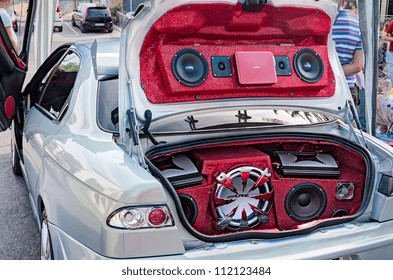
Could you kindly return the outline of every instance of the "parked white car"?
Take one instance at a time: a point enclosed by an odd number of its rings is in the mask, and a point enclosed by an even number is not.
[[[41,232],[41,255],[43,259],[112,259],[141,258],[182,259],[273,259],[393,258],[393,183],[392,148],[356,126],[356,111],[331,38],[331,27],[337,15],[339,1],[271,0],[256,4],[234,0],[185,0],[173,1],[151,0],[123,28],[121,39],[63,45],[48,58],[22,92],[15,90],[17,62],[0,51],[1,59],[10,67],[0,67],[2,89],[6,94],[0,95],[0,123],[5,130],[12,123],[13,172],[24,176],[33,208]],[[363,19],[371,19],[373,12],[371,5],[362,5],[360,9]],[[368,75],[365,80],[375,86],[377,81]],[[372,49],[367,46],[365,56],[371,58]],[[368,26],[366,34],[373,34],[373,26]],[[365,35],[365,46],[373,42]],[[21,92],[25,99],[17,100]]]
[[[63,30],[63,17],[61,12],[60,5],[57,5],[56,12],[55,16],[54,29],[56,29],[60,32],[64,31]]]

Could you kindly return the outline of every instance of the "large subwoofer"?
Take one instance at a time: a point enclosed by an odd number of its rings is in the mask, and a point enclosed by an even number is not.
[[[294,67],[297,74],[301,79],[307,82],[312,83],[318,82],[322,78],[324,71],[324,66],[323,61],[319,55],[314,50],[307,48],[303,48],[296,53],[294,57]]]
[[[285,208],[288,215],[293,219],[300,222],[307,222],[317,218],[324,212],[327,204],[327,198],[325,192],[319,185],[312,183],[304,182],[306,183],[301,183],[292,188],[287,195],[285,201]]]
[[[217,227],[221,230],[246,230],[254,227],[260,224],[266,224],[269,220],[268,214],[272,205],[273,190],[269,182],[270,172],[267,168],[263,170],[250,166],[243,166],[232,170],[227,173],[221,173],[216,179],[218,182],[215,192],[214,199],[214,206],[218,220]]]
[[[177,80],[184,85],[193,87],[201,85],[206,79],[208,75],[208,63],[204,56],[201,53],[194,49],[186,48],[181,50],[175,54],[172,60],[172,71]]]

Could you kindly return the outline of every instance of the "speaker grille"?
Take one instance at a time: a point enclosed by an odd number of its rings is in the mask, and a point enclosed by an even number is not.
[[[172,70],[174,75],[179,82],[187,86],[191,86],[193,87],[201,85],[206,79],[208,75],[208,63],[204,56],[201,53],[194,49],[187,48],[181,50],[174,55],[172,62]]]
[[[297,74],[301,79],[307,82],[312,83],[318,82],[322,78],[324,71],[324,67],[323,62],[320,56],[313,49],[305,48],[300,50],[295,54],[294,61],[294,67]]]
[[[227,229],[234,230],[244,230],[252,228],[259,224],[264,224],[268,222],[269,218],[267,214],[270,210],[272,204],[271,201],[273,191],[269,183],[270,172],[267,168],[263,170],[250,166],[245,166],[230,170],[227,174],[222,173],[216,178],[218,182],[214,198],[214,203],[218,220],[218,228],[221,230]]]
[[[302,183],[297,185],[287,194],[285,202],[285,207],[288,215],[293,219],[300,222],[307,222],[319,217],[324,211],[326,207],[327,202],[327,198],[325,193],[323,189],[318,185],[313,183]]]

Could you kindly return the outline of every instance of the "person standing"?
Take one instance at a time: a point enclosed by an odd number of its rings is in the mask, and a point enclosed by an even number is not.
[[[8,35],[11,41],[14,48],[15,49],[17,49],[17,38],[15,33],[12,28],[12,22],[10,17],[6,10],[8,8],[12,5],[12,0],[0,0],[0,17],[6,29]]]
[[[355,74],[361,72],[363,69],[363,55],[359,20],[351,15],[349,10],[344,9],[349,8],[354,5],[357,1],[346,1],[341,4],[338,17],[332,28],[332,37],[335,43],[337,53],[345,75],[346,75],[347,82],[355,104],[356,105],[360,105],[359,90],[355,83]]]
[[[382,34],[382,37],[384,41],[388,42],[388,48],[386,54],[386,69],[389,79],[393,85],[393,38],[393,21],[391,21],[386,29]]]

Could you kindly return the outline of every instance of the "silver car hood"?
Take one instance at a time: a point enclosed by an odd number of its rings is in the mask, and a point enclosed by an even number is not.
[[[221,110],[239,108],[243,110],[248,108],[301,110],[326,113],[342,119],[347,117],[348,109],[348,100],[351,100],[350,94],[331,36],[331,31],[327,36],[327,54],[331,69],[334,74],[334,80],[330,81],[335,84],[334,95],[327,97],[300,98],[276,97],[267,97],[231,98],[204,100],[193,100],[192,102],[154,103],[147,98],[145,90],[146,85],[141,83],[141,65],[140,56],[145,39],[153,25],[164,15],[169,11],[177,7],[186,5],[215,3],[232,5],[241,4],[245,0],[180,0],[176,1],[166,0],[147,0],[142,10],[124,26],[121,37],[119,76],[119,101],[120,131],[124,131],[132,125],[137,130],[146,123],[145,111],[151,111],[151,126],[154,126],[154,122],[177,114],[182,115],[188,112],[211,110]],[[332,25],[338,14],[339,1],[327,0],[316,1],[312,0],[267,0],[267,4],[272,5],[278,9],[286,7],[297,7],[317,9],[326,14],[330,19]],[[123,140],[130,137],[125,133],[121,133]],[[365,6],[374,5],[371,3],[364,3]],[[364,25],[367,18],[363,18]]]

